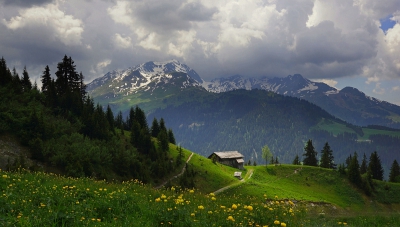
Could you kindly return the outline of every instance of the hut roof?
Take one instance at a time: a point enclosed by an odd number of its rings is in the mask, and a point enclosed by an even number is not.
[[[217,155],[219,158],[224,159],[242,159],[245,157],[237,151],[224,151],[222,152],[214,152],[213,154]],[[211,154],[209,157],[210,157],[213,155]]]

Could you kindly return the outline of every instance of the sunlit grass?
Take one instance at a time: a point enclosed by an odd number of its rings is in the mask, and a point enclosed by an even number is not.
[[[324,213],[313,213],[309,203],[292,200],[273,194],[264,194],[257,196],[225,193],[221,195],[215,195],[211,193],[202,193],[196,189],[188,189],[184,190],[178,187],[156,190],[136,180],[120,183],[112,183],[84,178],[79,179],[67,178],[53,174],[22,172],[13,173],[1,171],[0,176],[0,226],[325,226],[396,226],[400,221],[400,216],[361,217],[361,216],[326,217]]]

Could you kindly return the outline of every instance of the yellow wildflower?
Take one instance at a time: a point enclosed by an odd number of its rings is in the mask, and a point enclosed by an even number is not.
[[[235,204],[233,204],[232,207],[233,210],[237,209],[237,205]]]
[[[286,227],[286,223],[282,222],[281,225],[281,227]]]
[[[228,216],[227,220],[234,222],[235,220],[232,216]]]
[[[252,209],[254,208],[250,205],[246,207],[248,208],[247,209],[250,211],[254,210]]]
[[[276,220],[275,219],[274,224],[279,225],[280,223],[280,221]]]
[[[204,208],[204,206],[200,205],[199,204],[198,209],[203,210]]]

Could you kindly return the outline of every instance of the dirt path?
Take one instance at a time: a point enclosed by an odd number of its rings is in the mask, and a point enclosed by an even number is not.
[[[186,164],[189,162],[193,155],[193,152],[188,158],[186,161],[186,163],[182,169],[180,173],[174,176],[173,176],[165,181],[160,185],[156,187],[155,188],[155,189],[159,189],[161,188],[170,181],[179,177],[186,171]]]
[[[235,182],[229,185],[219,189],[218,190],[213,193],[216,194],[217,194],[222,192],[232,187],[243,183],[251,178],[253,174],[254,170],[252,169],[248,171],[245,177],[238,182]]]

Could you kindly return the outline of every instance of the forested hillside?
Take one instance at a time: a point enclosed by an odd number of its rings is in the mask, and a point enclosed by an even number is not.
[[[49,67],[45,68],[41,77],[42,83],[41,89],[31,84],[27,70],[23,70],[23,75],[19,76],[15,69],[9,69],[4,58],[0,59],[0,134],[12,135],[18,138],[20,143],[29,149],[31,158],[37,161],[37,166],[27,166],[23,156],[8,161],[5,169],[10,170],[21,167],[35,169],[51,168],[69,176],[78,177],[93,177],[97,179],[113,179],[120,180],[136,178],[145,182],[161,179],[174,170],[182,167],[183,162],[174,157],[170,153],[169,143],[175,143],[172,131],[167,129],[163,120],[153,120],[159,126],[153,131],[148,126],[144,111],[137,107],[130,109],[129,116],[123,120],[121,113],[115,116],[109,107],[104,111],[102,106],[96,104],[86,93],[83,74],[77,72],[74,62],[70,57],[65,56],[57,67],[56,78],[52,78]]]
[[[368,142],[361,142],[358,138],[365,137],[364,133],[367,129],[348,124],[332,116],[317,106],[306,101],[261,90],[236,90],[219,94],[211,93],[207,95],[203,94],[197,98],[192,96],[192,100],[176,106],[174,104],[182,102],[176,100],[191,96],[191,91],[187,91],[164,101],[170,104],[166,109],[159,109],[149,115],[149,119],[161,116],[170,123],[175,133],[178,143],[187,148],[206,156],[217,150],[237,150],[244,154],[246,161],[250,160],[257,163],[265,163],[261,156],[261,148],[265,145],[269,146],[274,156],[282,163],[291,163],[297,154],[303,160],[304,146],[308,139],[312,139],[318,154],[327,141],[331,146],[336,163],[343,163],[348,156],[354,152],[368,155],[376,150],[382,158],[385,168],[389,168],[394,158],[400,159],[400,153],[396,147],[400,144],[398,137],[387,135],[371,135]],[[335,129],[339,126],[344,128],[335,133]]]

